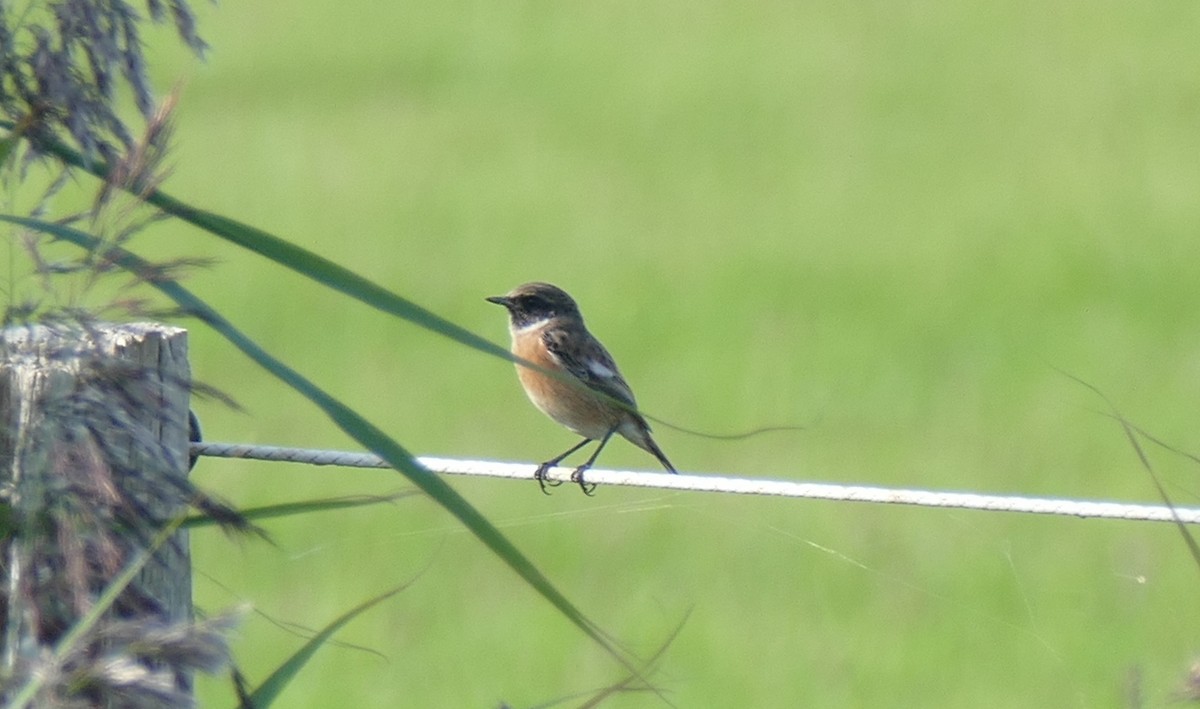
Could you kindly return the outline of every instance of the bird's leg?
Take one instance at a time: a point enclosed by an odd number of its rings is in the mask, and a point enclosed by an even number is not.
[[[598,456],[616,430],[615,426],[607,432],[601,440],[597,448],[585,463],[575,469],[571,475],[571,480],[579,484],[585,495],[591,496],[597,485],[586,483],[583,478],[583,473],[591,467]]]
[[[550,468],[555,467],[558,463],[593,440],[589,438],[584,438],[581,442],[572,447],[560,455],[539,465],[535,472],[534,476],[544,494],[549,494],[546,488],[548,484],[551,487],[555,487],[561,484],[561,481],[553,480],[548,480],[547,475]]]

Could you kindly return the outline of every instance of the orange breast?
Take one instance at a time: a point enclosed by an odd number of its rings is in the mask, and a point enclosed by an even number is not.
[[[557,377],[550,376],[525,366],[517,365],[518,376],[531,402],[541,411],[560,424],[586,438],[599,439],[623,420],[625,411],[591,393],[581,382],[578,387]],[[554,361],[541,342],[539,330],[523,332],[514,338],[512,352],[517,356],[551,371],[560,372],[567,377],[571,376]]]

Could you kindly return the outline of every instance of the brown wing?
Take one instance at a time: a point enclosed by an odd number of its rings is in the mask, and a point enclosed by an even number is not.
[[[564,328],[548,328],[542,334],[542,340],[551,354],[566,371],[592,389],[628,405],[636,410],[636,403],[633,393],[620,374],[613,359],[600,343],[586,333],[572,332]],[[579,342],[588,343],[585,347],[577,347]]]

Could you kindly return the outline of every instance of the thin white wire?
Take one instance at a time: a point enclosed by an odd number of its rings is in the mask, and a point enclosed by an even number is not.
[[[702,475],[591,469],[584,474],[587,483],[692,491],[834,500],[1081,517],[1200,524],[1200,508],[1090,500],[1080,500],[906,489]],[[365,468],[390,468],[388,464],[374,454],[315,449],[204,442],[191,444],[192,455]],[[534,464],[428,457],[417,457],[419,464],[436,473],[533,480]],[[551,468],[547,477],[554,481],[569,482],[572,468]]]

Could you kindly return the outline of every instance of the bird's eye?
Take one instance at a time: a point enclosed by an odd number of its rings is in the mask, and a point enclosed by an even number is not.
[[[535,312],[544,311],[549,309],[549,303],[540,296],[533,295],[531,296],[526,296],[523,300],[522,306],[526,311]]]

